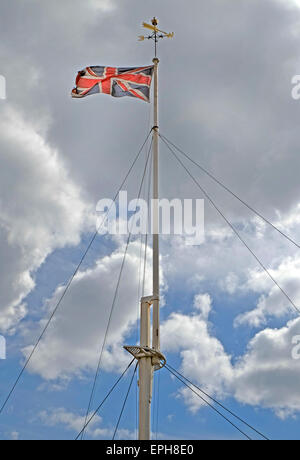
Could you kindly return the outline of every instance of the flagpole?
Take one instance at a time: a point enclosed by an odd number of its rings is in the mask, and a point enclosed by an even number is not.
[[[158,29],[158,21],[154,17],[151,24],[143,23],[144,28],[152,30],[151,36],[140,36],[139,40],[152,39],[155,43],[155,56],[153,60],[154,68],[153,76],[154,82],[154,93],[153,98],[154,104],[152,133],[153,131],[153,194],[152,217],[151,227],[153,235],[153,295],[148,297],[142,297],[141,302],[140,339],[140,345],[130,346],[123,347],[136,358],[139,362],[139,440],[150,440],[151,432],[151,411],[152,389],[154,371],[157,371],[166,365],[166,360],[164,356],[160,351],[160,281],[159,258],[159,137],[158,104],[158,72],[159,60],[157,57],[157,43],[160,38],[172,38],[175,33],[167,33]],[[153,307],[152,316],[152,346],[151,343],[151,306]]]
[[[152,319],[152,350],[159,351],[160,346],[159,329],[159,226],[159,209],[158,205],[159,193],[159,148],[158,144],[159,140],[158,115],[158,67],[159,61],[156,56],[153,60],[154,66],[154,88],[153,141],[153,196],[152,219],[153,245],[153,295],[149,298],[143,298],[141,302],[141,346],[150,348],[150,330],[151,328],[150,311],[151,303],[153,308]],[[152,389],[154,369],[159,364],[160,360],[155,354],[141,357],[139,361],[139,440],[150,440],[151,434],[151,411]]]
[[[152,346],[153,354],[149,356],[142,356],[139,361],[139,440],[150,440],[151,434],[151,408],[153,377],[155,367],[159,367],[160,360],[155,352],[160,350],[159,323],[159,289],[160,285],[159,278],[159,208],[158,204],[159,194],[159,144],[158,109],[158,68],[159,60],[156,55],[157,49],[157,32],[154,33],[155,49],[155,56],[153,60],[154,68],[154,101],[153,124],[153,195],[152,218],[153,246],[153,295],[149,298],[143,298],[141,302],[141,345],[150,349],[150,329],[151,331],[150,309],[151,305],[153,306],[152,321]],[[157,20],[154,18],[152,22],[153,27],[157,27]]]
[[[160,350],[159,311],[159,296],[160,292],[159,290],[160,286],[159,257],[159,208],[158,204],[159,196],[159,139],[158,112],[158,70],[159,60],[156,56],[153,60],[154,66],[154,114],[153,118],[154,122],[153,131],[153,212],[153,287],[153,328],[152,347],[156,350]]]

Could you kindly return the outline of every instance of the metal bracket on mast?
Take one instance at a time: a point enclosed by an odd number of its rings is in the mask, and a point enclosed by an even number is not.
[[[151,334],[150,333],[150,308],[154,301],[159,301],[159,297],[155,296],[142,297],[141,302],[141,345],[127,346],[122,347],[138,360],[146,357],[151,358],[152,366],[154,366],[154,371],[159,370],[164,367],[166,363],[166,359],[164,355],[159,350],[150,347]]]
[[[163,368],[166,364],[166,358],[161,352],[148,347],[144,347],[136,345],[137,346],[124,346],[123,348],[127,351],[134,357],[138,360],[142,358],[147,357],[155,358],[159,360],[159,366],[155,365],[154,370],[159,370]]]
[[[151,408],[152,394],[153,374],[155,370],[159,370],[166,365],[166,359],[162,353],[156,348],[151,348],[151,330],[150,311],[151,305],[155,302],[156,304],[159,300],[158,296],[150,296],[141,299],[140,341],[140,345],[132,346],[124,346],[125,349],[138,360],[139,364],[139,440],[149,440],[151,431]],[[155,328],[154,323],[152,328]]]

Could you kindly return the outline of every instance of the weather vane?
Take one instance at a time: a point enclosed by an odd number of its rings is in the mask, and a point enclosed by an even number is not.
[[[168,33],[158,29],[158,19],[154,17],[151,22],[152,22],[152,25],[144,22],[142,25],[143,25],[143,27],[152,31],[152,34],[148,36],[142,36],[144,35],[139,36],[139,41],[143,41],[146,39],[150,39],[154,40],[155,44],[155,57],[157,57],[157,48],[158,40],[164,38],[173,38],[174,36],[174,32]]]

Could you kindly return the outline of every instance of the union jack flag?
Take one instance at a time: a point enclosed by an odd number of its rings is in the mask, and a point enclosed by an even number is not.
[[[75,98],[81,98],[91,94],[102,93],[109,94],[115,97],[121,97],[125,96],[136,97],[149,103],[150,89],[154,66],[141,67],[135,68],[121,68],[98,66],[91,66],[93,67],[88,67],[78,73],[76,80],[76,86],[72,91],[71,95]]]

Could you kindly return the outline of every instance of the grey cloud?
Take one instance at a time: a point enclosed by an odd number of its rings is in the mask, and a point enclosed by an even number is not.
[[[91,5],[78,2],[52,2],[47,5],[34,1],[22,6],[16,15],[14,1],[6,5],[4,29],[6,57],[4,68],[9,72],[18,58],[29,60],[26,68],[36,67],[40,73],[37,89],[29,91],[26,104],[23,99],[24,87],[14,85],[14,72],[10,78],[13,91],[12,99],[34,114],[38,106],[51,114],[53,121],[49,137],[63,152],[75,177],[84,184],[94,199],[110,192],[116,184],[119,171],[124,168],[146,132],[149,113],[147,106],[136,101],[116,102],[104,97],[86,101],[70,101],[68,94],[78,68],[90,64],[105,64],[128,65],[149,62],[152,54],[150,43],[136,43],[136,36],[140,31],[140,23],[156,11],[164,28],[175,29],[175,40],[161,43],[161,129],[193,154],[251,202],[259,204],[259,208],[272,216],[276,208],[284,211],[298,201],[298,119],[300,107],[290,96],[292,75],[299,72],[299,36],[295,30],[300,13],[275,0],[228,2],[212,0],[201,2],[191,1],[187,4],[155,1],[148,5],[137,1],[127,2],[115,2],[116,9],[111,11],[94,10]],[[174,195],[195,193],[188,180],[175,166],[166,168],[166,159],[162,158],[162,191]],[[240,213],[233,202],[228,205],[231,213]],[[15,27],[14,32],[9,27],[13,19]]]
[[[71,289],[65,299],[64,308],[59,311],[50,327],[44,340],[40,345],[29,365],[29,370],[40,375],[44,378],[51,381],[58,379],[67,380],[91,370],[96,366],[100,349],[107,326],[123,256],[124,246],[120,245],[111,255],[98,260],[95,267],[78,274]],[[116,301],[112,315],[102,364],[106,371],[114,371],[124,367],[128,362],[129,356],[122,348],[122,342],[136,324],[139,308],[138,295],[140,267],[139,263],[140,245],[138,241],[130,244],[127,258]],[[151,268],[148,264],[146,272],[145,295],[151,294]],[[46,305],[51,312],[59,297],[64,287],[60,287]],[[31,344],[23,350],[27,356],[32,348]],[[44,321],[38,326],[43,327]],[[33,334],[38,336],[38,330]]]
[[[158,14],[163,28],[176,31],[175,39],[160,44],[160,108],[162,132],[191,152],[195,158],[210,169],[247,200],[273,219],[277,218],[276,209],[284,217],[289,212],[297,216],[299,197],[299,122],[300,104],[291,99],[291,77],[299,72],[300,37],[297,29],[300,18],[300,10],[275,0],[209,0],[182,2],[169,0],[145,2],[138,0],[113,2],[114,9],[95,8],[100,2],[64,1],[39,2],[32,0],[23,3],[12,0],[1,5],[0,30],[1,73],[7,77],[8,100],[0,105],[2,119],[7,103],[30,124],[42,125],[40,136],[52,152],[56,151],[58,159],[75,190],[75,205],[83,209],[100,198],[111,196],[151,125],[151,106],[132,100],[116,101],[104,96],[95,97],[80,101],[72,101],[69,96],[77,70],[89,64],[133,65],[149,63],[153,57],[150,43],[138,43],[135,37],[140,34],[140,22]],[[78,241],[82,227],[80,222],[69,240],[71,222],[69,212],[46,201],[53,212],[43,220],[41,231],[47,233],[44,242],[27,252],[26,242],[19,240],[12,248],[6,227],[1,227],[3,261],[8,260],[4,290],[13,294],[2,301],[9,304],[24,296],[33,282],[32,273],[53,248]],[[32,172],[30,150],[7,140],[3,132],[0,141],[1,156],[3,160],[1,198],[13,208],[15,204],[21,206],[24,184],[31,199],[39,201],[40,189]],[[186,177],[169,158],[166,149],[161,148],[161,193],[166,196],[200,196]],[[204,255],[186,268],[185,273],[204,275],[214,283],[218,273],[223,280],[228,269],[224,262],[221,272],[214,272],[220,246],[214,244],[214,263],[208,246],[198,252]],[[227,198],[197,172],[203,184],[227,210],[227,214],[237,222],[249,215],[231,199]],[[237,247],[227,250],[225,261],[229,264],[235,258],[244,271],[249,259],[243,260]],[[270,264],[277,262],[272,236],[261,250]],[[38,205],[37,218],[28,210],[24,219],[29,232],[42,216]],[[61,217],[61,233],[59,241],[53,242],[52,233],[57,216]],[[184,266],[177,261],[186,261],[186,255],[174,250],[173,258],[178,257],[173,266]],[[207,223],[216,226],[216,216],[207,208]],[[27,277],[14,292],[11,288],[25,271]],[[44,174],[51,178],[51,168],[46,163],[42,165]],[[11,180],[14,169],[21,170],[19,181]],[[16,217],[10,210],[10,233]],[[71,372],[77,369],[78,363],[70,362]],[[7,211],[2,206],[0,213],[2,221]],[[36,249],[39,257],[32,262],[32,254]],[[300,237],[299,229],[296,225],[292,230]],[[61,371],[54,367],[52,377]],[[49,377],[44,369],[38,369],[44,376]],[[174,278],[179,274],[169,271]]]
[[[26,122],[15,109],[6,107],[2,112],[2,118],[0,127],[1,143],[1,157],[2,167],[0,171],[0,246],[1,250],[0,269],[0,302],[1,315],[0,326],[2,331],[7,331],[26,315],[26,307],[21,303],[34,286],[33,274],[45,260],[48,255],[56,248],[79,244],[81,232],[89,228],[89,208],[82,195],[81,191],[70,178],[62,162],[58,157],[57,152],[48,145],[39,131],[39,127]]]

